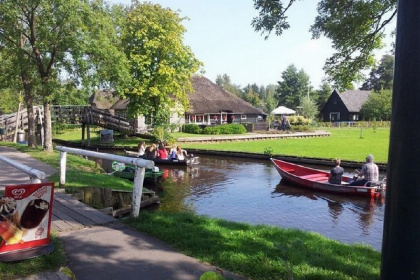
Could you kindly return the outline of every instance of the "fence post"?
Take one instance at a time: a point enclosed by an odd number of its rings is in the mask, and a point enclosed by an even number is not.
[[[131,216],[134,217],[138,217],[139,215],[140,210],[142,193],[143,189],[143,185],[145,173],[145,168],[143,167],[136,166],[135,173],[134,181],[134,185],[132,197],[132,203]]]
[[[60,179],[59,183],[60,187],[64,187],[65,186],[66,176],[66,160],[67,152],[61,151],[60,152]]]

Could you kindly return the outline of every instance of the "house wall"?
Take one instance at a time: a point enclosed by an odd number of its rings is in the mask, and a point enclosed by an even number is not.
[[[322,113],[324,122],[349,121],[350,121],[350,117],[349,112],[336,91],[333,91],[333,92],[329,98],[324,106]]]

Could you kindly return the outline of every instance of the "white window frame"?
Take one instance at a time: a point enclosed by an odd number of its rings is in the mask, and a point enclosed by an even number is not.
[[[241,115],[241,120],[246,120],[247,119],[247,115]]]

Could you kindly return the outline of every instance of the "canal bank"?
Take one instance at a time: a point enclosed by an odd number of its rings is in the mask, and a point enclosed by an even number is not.
[[[304,157],[300,157],[287,155],[273,154],[255,153],[243,152],[225,151],[201,149],[193,149],[189,148],[188,151],[189,154],[200,155],[208,155],[232,157],[241,158],[260,159],[265,160],[270,160],[270,158],[274,158],[294,163],[301,164],[308,164],[326,166],[333,166],[332,160],[328,159]],[[57,139],[53,139],[54,143],[65,146],[70,147],[81,148],[96,151],[104,151],[116,153],[123,153],[126,151],[137,151],[136,147],[130,146],[97,145],[92,145],[89,147],[81,145],[81,144],[63,140]],[[363,162],[341,160],[341,166],[349,168],[359,168],[365,163]],[[386,164],[376,163],[381,171],[385,172],[387,168]]]

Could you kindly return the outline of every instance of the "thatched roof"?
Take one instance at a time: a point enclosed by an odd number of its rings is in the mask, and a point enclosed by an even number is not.
[[[93,93],[89,100],[90,105],[93,107],[104,110],[109,109],[119,100],[119,98],[116,94],[115,91],[111,90],[112,91],[99,91],[95,93]]]
[[[241,114],[255,114],[266,115],[262,110],[255,107],[251,104],[243,100],[237,96],[224,90],[223,88],[212,82],[208,79],[204,77],[194,76],[192,80],[192,84],[195,92],[187,94],[190,102],[190,109],[188,113],[196,114],[225,112]]]
[[[112,105],[111,109],[118,110],[123,110],[127,109],[128,104],[130,103],[130,99],[129,98],[127,99],[121,99],[117,101],[114,105]]]
[[[371,93],[371,91],[355,90],[348,90],[346,91],[337,95],[340,97],[347,108],[349,112],[359,112]]]

